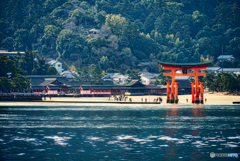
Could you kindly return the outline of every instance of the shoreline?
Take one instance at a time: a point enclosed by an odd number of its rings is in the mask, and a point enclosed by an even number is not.
[[[6,106],[18,104],[23,104],[21,105],[28,104],[45,104],[43,105],[52,104],[60,104],[58,103],[65,104],[72,103],[79,104],[105,104],[130,104],[128,105],[137,104],[144,104],[142,105],[149,104],[156,104],[160,105],[161,104],[168,105],[166,102],[166,96],[148,95],[146,95],[142,96],[129,96],[127,97],[132,99],[132,102],[129,102],[129,100],[125,101],[117,101],[112,98],[109,101],[109,97],[57,97],[51,97],[51,101],[49,97],[48,98],[47,96],[45,101],[43,96],[42,100],[36,101],[6,101],[0,102],[0,106],[2,106],[6,105]],[[222,93],[217,93],[209,94],[211,93],[207,93],[205,94],[204,95],[204,99],[205,101],[205,97],[207,101],[202,105],[233,105],[233,102],[240,102],[240,96],[228,95],[226,95]],[[192,105],[191,101],[192,95],[179,95],[179,105]],[[158,98],[161,97],[162,99],[162,103],[157,102],[153,102],[154,99]],[[146,101],[145,103],[145,99],[147,99],[147,103]],[[144,101],[140,101],[143,99]],[[178,104],[174,104],[172,105],[176,105]]]

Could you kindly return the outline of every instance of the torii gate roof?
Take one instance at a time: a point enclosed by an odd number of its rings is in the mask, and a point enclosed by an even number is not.
[[[165,68],[169,68],[174,67],[176,69],[187,69],[202,68],[200,67],[204,68],[212,65],[212,61],[197,63],[173,63],[158,61],[158,65],[161,66],[163,66]]]

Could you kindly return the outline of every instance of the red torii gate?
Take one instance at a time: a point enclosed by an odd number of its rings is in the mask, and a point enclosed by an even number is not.
[[[206,73],[199,73],[198,70],[205,69],[209,66],[212,65],[212,61],[208,62],[196,63],[168,63],[159,61],[158,65],[163,67],[163,69],[168,69],[173,71],[170,73],[164,73],[164,76],[171,76],[172,78],[172,84],[170,81],[167,81],[167,103],[178,103],[178,83],[179,82],[175,81],[175,76],[193,76],[195,77],[195,81],[191,82],[192,84],[192,103],[203,103],[203,83],[205,82],[200,81],[200,85],[199,85],[198,76],[206,76]],[[194,73],[187,73],[188,70],[194,70]],[[176,70],[182,70],[182,73],[176,73]],[[201,89],[199,93],[199,86],[200,86]],[[171,92],[170,89],[170,85],[171,87]],[[200,100],[199,98],[200,95]]]

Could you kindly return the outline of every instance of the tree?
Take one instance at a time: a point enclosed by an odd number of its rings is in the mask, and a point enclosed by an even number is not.
[[[102,0],[100,1],[96,1],[96,5],[97,9],[101,11],[101,10],[105,10],[107,13],[111,13],[112,9],[112,7],[109,2],[106,1],[106,0]]]
[[[201,38],[200,40],[199,49],[199,53],[205,55],[212,55],[210,56],[214,55],[214,49],[209,38],[203,37],[205,38]]]
[[[116,69],[114,69],[110,68],[106,70],[106,73],[120,73],[120,71]]]
[[[103,56],[98,63],[100,71],[101,70],[105,70],[105,72],[108,68],[109,61],[107,56]]]
[[[127,47],[127,48],[122,49],[122,51],[120,52],[125,53],[129,55],[132,55],[131,49]]]
[[[181,8],[184,7],[184,4],[175,2],[166,2],[163,8],[163,10],[164,12],[169,14],[169,16],[170,14],[172,18],[177,18],[182,15],[183,12],[182,12]]]
[[[141,81],[141,79],[140,72],[135,70],[132,70],[131,73],[128,74],[128,80],[126,81],[130,82],[132,80],[137,80]]]
[[[205,71],[206,73],[206,75],[203,79],[203,80],[205,83],[205,84],[210,90],[214,90],[215,89],[214,82],[215,76],[214,72],[211,72]]]
[[[125,49],[123,48],[129,47],[130,44],[128,38],[125,36],[120,36],[118,40],[118,45],[120,50]]]
[[[136,22],[129,22],[125,24],[123,28],[123,36],[127,37],[127,38],[129,41],[132,47],[133,46],[134,46],[136,42],[139,37],[140,31],[139,33],[139,28]]]
[[[0,65],[1,63],[0,70],[0,89],[3,90],[9,89],[7,90],[14,89],[23,89],[28,87],[29,85],[29,80],[25,77],[22,76],[26,73],[19,68],[20,67],[15,66],[15,62],[7,57],[8,56],[0,56]],[[8,79],[8,77],[7,73],[11,73],[11,78]]]
[[[44,5],[44,9],[49,13],[50,12],[57,7],[58,3],[57,4],[57,0],[46,0],[43,5]]]
[[[4,21],[0,20],[0,42],[2,42],[2,41],[5,37],[4,30],[5,32],[6,26],[6,25]]]
[[[66,30],[62,30],[59,34],[56,42],[57,46],[56,48],[59,54],[59,57],[66,58],[70,58],[70,55],[73,54],[78,54],[78,55],[82,52],[83,46],[82,47],[83,42],[83,38],[77,34],[76,34],[69,30],[65,29]]]
[[[104,11],[100,11],[100,12],[96,14],[95,19],[95,20],[98,24],[99,28],[100,27],[105,24],[105,21],[107,13]]]
[[[231,40],[230,40],[229,44],[226,48],[229,54],[230,56],[230,54],[234,56],[235,58],[240,59],[240,54],[239,56],[240,50],[240,37],[235,37]]]
[[[161,34],[162,33],[155,32],[154,34],[154,38],[157,43],[162,44],[163,42],[163,38]]]
[[[8,79],[7,77],[0,77],[0,90],[7,90],[12,89],[12,87],[11,83]]]
[[[58,73],[58,72],[55,67],[52,67],[48,68],[48,69],[46,73],[48,75],[57,75]]]
[[[81,1],[80,8],[81,6],[84,10],[88,10],[90,7],[89,3],[85,1],[83,1],[82,3]]]
[[[8,27],[7,27],[10,32],[13,33],[14,33],[14,31],[22,27],[23,21],[24,23],[24,18],[26,18],[24,13],[24,9],[26,6],[27,5],[26,0],[11,0],[7,1],[1,1],[3,2],[0,6],[6,7],[1,9],[2,10],[4,14],[0,15],[6,19]],[[7,6],[4,6],[5,5]]]
[[[46,59],[42,56],[37,56],[37,58],[35,62],[35,68],[33,70],[33,74],[38,75],[46,75],[49,67],[50,66],[46,61]]]
[[[34,62],[34,58],[36,54],[34,51],[28,51],[30,52],[26,52],[22,59],[21,67],[28,75],[32,74],[33,66]]]
[[[0,77],[7,77],[7,73],[12,73],[11,77],[12,75],[12,77],[15,76],[15,75],[17,71],[17,67],[16,69],[15,64],[13,60],[6,58],[8,57],[4,55],[0,55],[0,65],[1,63],[0,68]]]
[[[153,8],[155,12],[156,15],[158,15],[162,14],[162,10],[163,0],[154,0],[154,4]]]
[[[215,13],[216,15],[215,20],[217,23],[225,25],[225,30],[228,27],[229,23],[230,15],[229,13],[231,13],[231,7],[224,2],[220,3],[215,9]]]
[[[201,13],[197,10],[198,11],[194,11],[192,15],[193,26],[191,31],[193,32],[193,35],[196,35],[198,31],[208,24],[208,21],[207,16]]]
[[[140,2],[136,2],[138,3],[135,3],[132,16],[134,16],[132,17],[136,19],[139,18],[143,18],[143,19],[146,17],[141,16],[145,11],[146,13],[146,9],[145,5]]]
[[[136,21],[135,19],[135,23],[138,25],[139,31],[139,32],[143,32],[144,34],[145,30],[146,32],[144,24],[138,19]]]
[[[173,23],[171,25],[170,30],[171,30],[173,34],[177,34],[176,33],[181,31],[181,24],[177,21],[179,20],[177,20],[173,21]]]
[[[159,74],[158,78],[160,81],[159,85],[163,85],[166,84],[166,79],[167,81],[168,77],[163,76],[163,73],[168,71],[165,69],[164,70],[162,66],[160,66],[159,69]]]
[[[48,25],[46,26],[45,26],[44,30],[44,34],[42,38],[45,42],[45,44],[49,46],[50,45],[55,42],[56,42],[56,39],[61,29],[60,28],[53,25]]]
[[[230,23],[231,21],[231,26],[234,28],[239,27],[240,22],[239,18],[240,14],[240,8],[238,4],[236,3],[234,3],[231,8],[231,15],[233,15],[229,18],[231,18]]]
[[[83,67],[79,69],[77,69],[78,74],[76,75],[75,76],[77,80],[84,81],[90,81],[90,74],[88,68],[89,67]]]
[[[12,51],[13,49],[13,47],[14,41],[12,37],[6,37],[6,38],[2,40],[0,46],[3,48],[9,50],[7,51]]]
[[[18,29],[14,34],[14,45],[13,45],[15,50],[18,50],[27,51],[29,43],[30,43],[29,40],[29,32],[25,29]]]
[[[25,88],[29,87],[29,80],[26,78],[18,74],[17,76],[12,78],[12,82],[11,82],[13,90],[14,89],[27,89]]]
[[[91,82],[93,85],[101,85],[103,81],[101,77],[101,71],[99,69],[98,70],[96,66],[92,64],[93,65],[90,65],[88,69],[89,71]]]
[[[155,22],[154,24],[155,26],[155,31],[159,33],[163,33],[161,34],[165,33],[166,29],[165,30],[164,25],[162,19],[159,17],[158,17]]]
[[[161,85],[161,83],[157,78],[156,81],[155,80],[154,85]]]
[[[122,31],[123,27],[126,22],[126,19],[119,14],[120,15],[109,14],[107,15],[106,16],[105,25],[109,26],[112,30],[114,32],[119,34],[123,32]]]
[[[146,19],[144,23],[146,30],[147,33],[150,33],[154,28],[154,22],[156,21],[155,16],[155,14],[154,13],[150,13]]]
[[[86,20],[86,15],[79,9],[75,9],[75,10],[70,12],[69,15],[69,17],[74,18],[74,21],[77,26],[79,26],[81,22],[84,22],[82,21]]]
[[[223,72],[225,73],[222,73],[220,77],[221,79],[221,81],[219,81],[219,86],[222,90],[227,91],[231,91],[231,92],[237,89],[239,89],[239,83],[235,77],[237,76],[233,77],[235,76],[229,73]]]
[[[125,72],[125,74],[130,74],[131,72],[130,68],[129,70],[128,68]]]
[[[212,30],[209,26],[205,25],[207,26],[204,26],[202,30],[198,31],[197,35],[196,33],[196,38],[201,39],[199,38],[206,37],[210,37],[211,36],[213,31]]]

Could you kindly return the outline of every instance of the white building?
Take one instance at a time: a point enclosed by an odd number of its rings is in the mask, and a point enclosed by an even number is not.
[[[99,37],[100,33],[100,30],[98,29],[92,29],[88,31],[88,36],[92,38],[94,38]]]
[[[75,77],[75,75],[78,75],[76,71],[71,71],[73,72],[69,71],[63,71],[65,72],[62,72],[61,71],[60,76],[63,76],[71,80],[72,78],[72,81]]]
[[[59,74],[62,73],[63,69],[62,68],[62,63],[55,60],[51,60],[47,63],[50,64],[50,67],[55,67]]]
[[[221,62],[224,60],[230,61],[234,61],[236,59],[232,56],[234,55],[220,55],[217,59]]]
[[[154,84],[155,82],[158,78],[159,74],[157,73],[152,73],[145,71],[146,72],[141,72],[141,79],[143,84],[148,85]]]
[[[224,68],[223,67],[223,72],[228,72],[229,73],[238,75],[240,72],[240,68]],[[222,69],[220,70],[221,72],[222,70]]]
[[[222,71],[222,68],[220,67],[208,67],[204,70],[201,70],[203,73],[205,70],[209,72],[214,72],[214,74],[217,74]]]
[[[227,72],[233,74],[237,74],[237,76],[240,72],[240,68],[228,68],[214,67],[208,67],[205,69],[209,72],[214,72],[214,74],[217,74],[221,72]],[[202,72],[205,70],[201,70]]]
[[[26,53],[22,51],[18,51],[18,52],[16,51],[8,52],[8,50],[0,49],[0,55],[3,55],[1,54],[9,56],[12,55],[17,55],[19,53],[22,55],[23,55]]]
[[[88,31],[88,34],[100,34],[100,30],[98,29],[92,29]]]
[[[124,75],[120,73],[106,73],[106,75],[101,78],[105,81],[107,81],[112,80],[114,84],[116,84],[120,85],[121,83],[121,85],[127,83],[128,75]]]

